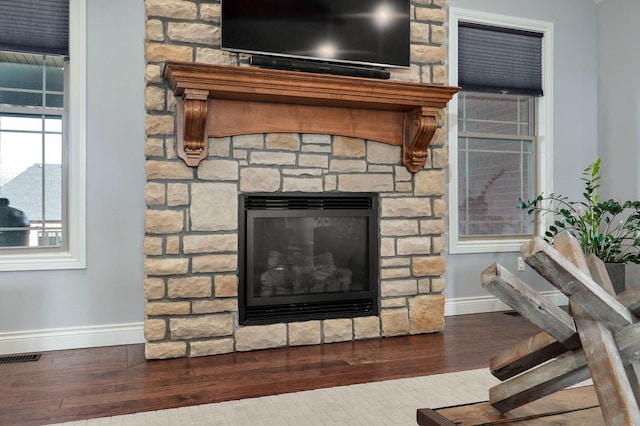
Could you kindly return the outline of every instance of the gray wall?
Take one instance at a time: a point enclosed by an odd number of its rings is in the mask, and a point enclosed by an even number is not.
[[[640,38],[640,26],[636,23],[640,17],[640,2],[636,0],[608,0],[598,5],[597,33],[598,37],[598,152],[602,159],[602,198],[609,198],[639,200],[640,196],[640,112],[640,48],[637,43]],[[627,287],[640,284],[640,265],[628,264],[626,270]]]
[[[144,10],[142,1],[118,0],[105,1],[88,0],[87,49],[87,270],[20,272],[4,272],[0,274],[0,333],[59,328],[93,326],[143,322],[143,298],[142,291],[143,269],[144,161],[144,73],[145,69],[143,45],[144,29]]]
[[[637,22],[640,17],[640,2],[636,0],[608,0],[598,5],[598,50],[598,123],[599,153],[602,158],[602,172],[603,196],[624,199],[640,200],[640,169],[638,165],[640,158],[640,48],[638,44],[640,37],[640,27]]]
[[[553,121],[554,192],[575,197],[581,193],[580,172],[597,157],[597,81],[596,30],[596,6],[591,0],[449,0],[450,6],[554,23],[554,65]],[[447,258],[446,289],[447,299],[489,296],[481,286],[479,277],[482,270],[494,262],[499,262],[511,271],[516,273],[516,259],[519,253],[487,253],[483,254],[449,254]],[[543,291],[553,289],[527,267],[527,271],[516,274]]]

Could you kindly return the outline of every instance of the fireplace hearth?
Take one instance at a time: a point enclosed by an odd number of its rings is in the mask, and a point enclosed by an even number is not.
[[[283,194],[241,194],[239,198],[240,220],[240,243],[239,305],[240,324],[245,325],[378,315],[378,194],[351,193],[336,195],[305,193],[287,193]]]

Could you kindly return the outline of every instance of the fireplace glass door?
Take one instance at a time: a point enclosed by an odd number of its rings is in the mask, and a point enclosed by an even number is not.
[[[243,211],[241,235],[244,246],[241,251],[240,292],[240,319],[242,324],[267,323],[374,315],[378,312],[377,289],[378,241],[377,198],[371,194],[352,194],[328,197],[316,194],[286,194],[282,195],[242,195],[240,204]]]

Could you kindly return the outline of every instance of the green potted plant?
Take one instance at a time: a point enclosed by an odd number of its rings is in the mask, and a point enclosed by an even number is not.
[[[518,207],[527,211],[529,215],[538,215],[553,214],[553,222],[546,231],[544,236],[546,241],[551,242],[558,233],[567,229],[579,240],[585,254],[593,253],[606,264],[617,292],[624,288],[624,264],[629,263],[640,264],[640,201],[626,201],[622,202],[611,199],[601,202],[598,191],[600,176],[600,158],[598,158],[583,171],[582,180],[585,184],[582,201],[573,201],[564,196],[553,193],[547,196],[540,194],[532,200],[520,199]],[[622,286],[614,280],[612,264],[618,264],[622,270]]]

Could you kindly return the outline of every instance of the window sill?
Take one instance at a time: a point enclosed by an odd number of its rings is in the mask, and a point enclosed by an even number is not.
[[[522,245],[529,241],[528,237],[523,239],[501,240],[466,240],[468,241],[463,240],[450,244],[449,253],[454,254],[490,253],[505,252],[519,252]]]
[[[26,253],[4,254],[0,257],[0,271],[24,271],[53,270],[82,269],[86,268],[86,261],[84,257],[78,256],[68,252],[59,252]]]

